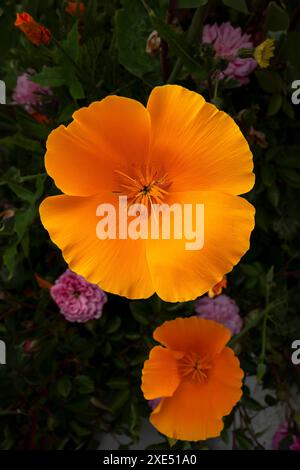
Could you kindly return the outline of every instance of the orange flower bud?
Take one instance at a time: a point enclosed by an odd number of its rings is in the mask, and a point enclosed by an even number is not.
[[[51,34],[49,30],[45,27],[37,22],[27,13],[17,13],[17,17],[15,22],[15,26],[19,28],[33,44],[38,45],[42,44],[47,45],[51,42]]]
[[[49,122],[49,121],[48,117],[43,114],[42,114],[38,112],[32,112],[31,115],[32,118],[39,123],[44,124],[48,124]]]
[[[83,2],[77,3],[79,2],[73,1],[69,1],[67,6],[65,10],[68,13],[73,16],[77,14],[79,10],[80,15],[81,14],[83,14],[85,10],[85,6]]]

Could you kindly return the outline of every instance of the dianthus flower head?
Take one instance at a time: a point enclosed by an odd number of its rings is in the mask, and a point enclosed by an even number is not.
[[[228,61],[227,67],[219,75],[220,79],[227,77],[235,79],[241,84],[247,84],[249,81],[248,75],[258,66],[253,58],[241,58],[238,54],[240,49],[253,49],[253,44],[250,35],[246,34],[244,35],[240,27],[234,28],[228,21],[218,26],[217,24],[209,25],[205,25],[203,29],[203,43],[211,44],[217,57]]]
[[[56,280],[55,284],[51,287],[50,292],[53,299],[56,302],[60,309],[61,314],[69,321],[82,323],[93,319],[97,319],[101,317],[104,304],[107,302],[107,296],[99,287],[86,281],[83,277],[76,274],[69,270],[67,270]]]
[[[50,88],[42,86],[30,80],[30,76],[34,73],[34,69],[29,69],[20,75],[17,79],[16,87],[15,87],[12,98],[14,103],[18,105],[23,107],[27,112],[31,114],[35,113],[39,110],[42,105],[44,98],[53,94]]]

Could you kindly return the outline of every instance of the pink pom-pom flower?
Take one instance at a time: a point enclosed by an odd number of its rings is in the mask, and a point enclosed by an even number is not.
[[[81,276],[68,269],[56,280],[55,284],[51,287],[50,292],[53,299],[59,307],[62,315],[69,321],[82,323],[90,320],[97,319],[101,317],[104,304],[107,302],[107,295],[97,285],[89,283]]]
[[[217,57],[228,60],[227,68],[218,75],[220,79],[228,77],[236,80],[241,84],[247,84],[249,81],[248,75],[255,69],[257,65],[256,61],[252,57],[245,58],[241,58],[237,55],[240,49],[253,49],[253,44],[250,35],[246,34],[244,35],[240,27],[234,28],[228,21],[218,26],[217,24],[209,25],[205,25],[203,29],[203,43],[211,44]]]

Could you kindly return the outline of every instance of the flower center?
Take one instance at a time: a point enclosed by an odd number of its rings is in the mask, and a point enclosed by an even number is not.
[[[189,353],[184,356],[179,362],[178,367],[179,367],[179,371],[182,377],[187,379],[203,383],[208,379],[209,370],[212,366],[210,362],[206,356],[201,358],[198,354],[194,353]]]
[[[161,204],[168,193],[168,189],[170,186],[170,182],[168,181],[167,174],[147,167],[144,171],[135,169],[134,169],[128,174],[122,171],[115,170],[119,178],[118,184],[119,190],[113,192],[115,193],[125,195],[126,195],[130,204],[143,204],[147,207],[153,204]]]

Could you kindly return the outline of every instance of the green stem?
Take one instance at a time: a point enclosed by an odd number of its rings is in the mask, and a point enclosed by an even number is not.
[[[264,361],[266,349],[267,333],[267,331],[268,311],[266,311],[266,312],[263,319],[262,338],[262,347],[261,351],[260,362],[263,363]],[[269,304],[270,296],[270,283],[267,278],[266,286],[265,303],[266,308]]]
[[[29,181],[40,178],[41,177],[46,177],[47,175],[47,173],[38,173],[40,174],[30,175],[22,177],[19,178],[19,182],[23,183],[24,182]]]
[[[81,80],[83,77],[82,72],[80,68],[76,62],[73,59],[65,50],[61,45],[57,39],[54,39],[56,38],[52,36],[52,39],[54,43],[57,47],[65,56],[73,66],[77,72],[78,74],[78,76]]]
[[[198,7],[193,17],[192,22],[188,31],[187,40],[190,45],[197,37],[201,38],[202,34],[203,26],[204,21],[208,13],[210,5],[210,0],[205,6]],[[170,75],[168,79],[167,83],[174,83],[183,66],[182,59],[178,58]]]
[[[247,324],[241,332],[232,338],[228,344],[229,347],[232,347],[238,343],[243,336],[256,326],[257,326],[259,322],[265,318],[269,313],[270,311],[284,303],[283,301],[273,301],[275,302],[271,303],[263,310],[251,321]]]

